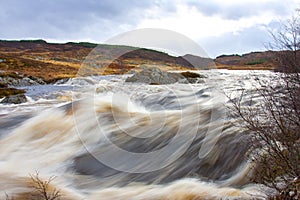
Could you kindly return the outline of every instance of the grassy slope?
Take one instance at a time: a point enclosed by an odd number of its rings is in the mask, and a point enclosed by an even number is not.
[[[220,56],[213,60],[189,55],[178,57],[174,57],[164,53],[153,50],[145,49],[137,49],[133,47],[113,45],[99,45],[85,42],[77,43],[70,42],[65,44],[58,44],[48,43],[42,40],[24,40],[22,41],[0,41],[0,70],[10,73],[17,72],[28,75],[40,77],[49,82],[64,78],[73,77],[78,74],[82,75],[93,74],[119,74],[128,73],[131,69],[138,70],[141,65],[146,64],[150,66],[154,66],[168,70],[185,70],[194,68],[186,59],[190,60],[192,64],[197,65],[201,68],[206,68],[211,65],[214,68],[237,69],[273,69],[275,65],[271,52],[251,53],[240,56],[234,55]],[[89,60],[86,59],[88,55]]]
[[[174,70],[179,69],[190,69],[192,66],[181,58],[172,57],[167,54],[153,50],[141,49],[137,49],[133,47],[112,45],[98,45],[90,43],[77,43],[55,44],[46,43],[44,40],[27,41],[0,41],[0,70],[7,72],[17,72],[28,75],[40,77],[49,82],[63,78],[73,77],[78,74],[123,74],[144,64],[156,66]],[[89,60],[86,59],[88,55]]]
[[[273,52],[267,51],[265,52],[254,52],[242,55],[235,54],[233,55],[222,55],[220,56],[215,59],[216,67],[218,68],[238,70],[244,69],[245,70],[272,70],[276,67],[276,63],[275,58]]]

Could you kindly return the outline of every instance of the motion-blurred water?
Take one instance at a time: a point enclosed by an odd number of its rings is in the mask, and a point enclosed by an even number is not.
[[[248,162],[245,155],[248,149],[245,137],[240,128],[234,125],[226,107],[229,103],[224,93],[229,94],[234,98],[240,94],[241,89],[245,89],[246,94],[255,91],[255,80],[276,78],[276,74],[266,71],[241,71],[212,70],[198,72],[207,76],[204,83],[195,84],[147,85],[140,83],[125,83],[125,78],[129,75],[117,76],[76,78],[61,84],[29,87],[26,88],[29,102],[21,105],[1,105],[0,116],[0,192],[1,199],[5,199],[5,192],[10,196],[17,196],[30,190],[28,176],[38,171],[40,177],[46,179],[52,176],[56,176],[52,183],[54,187],[60,189],[65,199],[256,199],[264,198],[264,193],[260,187],[249,182],[252,163]],[[259,95],[255,100],[259,102]]]

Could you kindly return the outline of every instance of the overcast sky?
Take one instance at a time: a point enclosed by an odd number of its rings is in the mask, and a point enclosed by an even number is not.
[[[141,28],[161,28],[177,32],[182,34],[193,40],[205,50],[209,56],[214,57],[221,54],[244,53],[252,51],[265,50],[264,44],[269,41],[268,29],[278,27],[278,20],[288,18],[294,13],[295,9],[300,7],[300,0],[0,0],[0,39],[36,39],[40,38],[52,42],[83,41],[102,43],[114,36],[125,32]]]

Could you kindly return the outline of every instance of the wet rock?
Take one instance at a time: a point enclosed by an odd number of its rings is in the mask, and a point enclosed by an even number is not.
[[[199,74],[191,72],[175,73],[165,72],[157,68],[152,67],[150,68],[143,66],[142,69],[144,69],[140,72],[136,73],[132,76],[127,78],[125,82],[139,82],[146,83],[151,85],[172,84],[177,82],[182,83],[197,83],[197,82],[199,78],[203,78],[203,76]]]
[[[35,83],[40,84],[42,84],[40,85],[46,84],[44,80],[40,78],[34,76],[30,76],[27,78],[31,79],[34,84],[37,84]]]
[[[180,78],[179,75],[172,74],[167,72],[164,72],[157,68],[144,68],[141,72],[137,73],[136,73],[132,76],[126,79],[126,82],[140,82],[150,84],[171,84],[176,83],[179,79]]]
[[[206,78],[206,76],[193,72],[187,71],[185,72],[181,72],[180,74],[190,83],[202,83],[205,82],[201,79]]]
[[[18,104],[27,102],[26,96],[23,94],[19,94],[15,95],[12,95],[4,98],[1,102],[1,103],[6,104]]]
[[[36,77],[32,76],[26,77],[22,74],[16,73],[12,73],[8,74],[2,73],[4,74],[0,74],[0,83],[4,83],[5,84],[9,87],[23,87],[27,86],[36,85],[46,84],[43,79]]]
[[[58,85],[67,83],[70,79],[71,78],[62,78],[64,79],[60,79],[54,82],[56,83],[53,83]]]

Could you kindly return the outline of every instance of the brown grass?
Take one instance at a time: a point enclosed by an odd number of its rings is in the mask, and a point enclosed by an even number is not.
[[[20,94],[24,94],[26,92],[23,90],[21,90],[13,88],[0,88],[0,98],[6,97],[8,96]]]
[[[193,70],[192,66],[181,57],[173,57],[161,52],[150,50],[116,46],[104,45],[97,46],[97,53],[93,55],[93,46],[78,45],[70,43],[68,44],[49,44],[45,42],[6,42],[0,41],[0,70],[10,73],[17,72],[30,76],[34,76],[42,78],[45,82],[52,82],[59,79],[74,77],[78,75],[98,75],[121,74],[128,73],[133,69],[139,71],[141,65],[147,65],[150,67],[157,67],[165,71],[176,70]],[[217,64],[216,68],[222,69],[239,70],[271,70],[275,67],[270,60],[270,53],[253,53],[241,56],[230,56],[220,57],[214,60]],[[84,74],[86,72],[82,64],[91,66],[88,73]],[[264,60],[264,63],[254,62],[258,60]],[[91,61],[85,61],[86,57]]]

